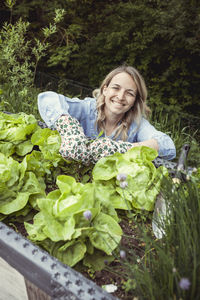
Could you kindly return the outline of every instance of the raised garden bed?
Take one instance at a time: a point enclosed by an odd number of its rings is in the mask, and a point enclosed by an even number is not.
[[[111,186],[105,191],[104,187],[108,182],[107,178],[101,185],[96,187],[95,198],[91,192],[94,186],[91,181],[95,177],[93,172],[95,167],[101,168],[96,165],[91,168],[85,168],[80,172],[80,163],[73,168],[70,162],[63,161],[63,158],[58,154],[59,146],[59,137],[57,133],[45,128],[45,124],[40,121],[37,127],[37,121],[31,116],[18,115],[22,124],[28,117],[28,125],[24,127],[20,127],[18,132],[20,137],[16,146],[16,132],[13,137],[14,141],[10,143],[10,134],[12,131],[5,127],[8,132],[8,148],[2,148],[2,153],[12,155],[14,150],[17,155],[18,162],[11,157],[9,158],[2,154],[2,170],[3,172],[2,183],[5,177],[4,187],[6,188],[1,201],[8,200],[9,204],[2,202],[4,206],[2,210],[1,220],[6,221],[0,223],[0,256],[24,276],[27,286],[33,290],[32,283],[35,287],[35,291],[43,290],[46,296],[55,299],[117,299],[117,298],[129,300],[131,296],[124,293],[122,288],[123,278],[121,274],[119,254],[119,247],[117,248],[117,244],[120,240],[114,240],[113,235],[115,232],[112,227],[117,228],[116,233],[117,238],[122,236],[120,247],[128,246],[136,253],[139,249],[138,256],[141,257],[145,247],[137,238],[139,233],[134,228],[134,218],[130,219],[126,218],[127,204],[124,200],[122,189],[118,189],[122,194],[114,194],[114,201],[117,198],[121,206],[116,206],[122,215],[115,221],[112,216],[116,217],[116,212],[108,206],[102,205],[103,209],[101,215],[99,202],[95,203],[93,199],[104,199]],[[84,265],[85,269],[75,265],[83,258],[78,256],[78,260],[72,262],[73,250],[65,253],[64,264],[54,257],[61,258],[49,249],[52,244],[48,242],[49,235],[43,237],[47,243],[42,245],[52,256],[37,246],[44,239],[35,239],[34,231],[31,239],[31,234],[27,231],[31,240],[37,241],[35,245],[27,239],[27,234],[23,224],[18,222],[25,222],[26,227],[28,223],[29,229],[34,225],[33,215],[38,214],[38,208],[48,213],[48,208],[54,200],[49,201],[47,206],[41,208],[39,199],[42,199],[42,205],[47,200],[46,194],[55,194],[57,188],[55,180],[58,176],[61,183],[70,190],[72,185],[77,194],[80,186],[81,192],[77,199],[85,209],[80,210],[80,219],[75,220],[80,225],[73,238],[76,243],[79,236],[79,230],[87,230],[87,241],[84,235],[81,245],[78,249],[76,254],[80,255],[86,243],[91,242],[88,254],[90,260],[86,260]],[[164,165],[169,171],[171,177],[181,176],[184,174],[178,171],[184,170],[185,162],[189,149],[189,145],[184,145],[178,164],[158,158],[154,159],[154,165],[157,167]],[[87,219],[83,220],[84,213],[89,210],[94,211],[94,219],[95,217],[95,208],[100,216],[100,225],[107,226],[105,229],[98,225],[99,219],[94,223],[92,218],[91,222]],[[71,236],[63,238],[63,235],[58,233],[57,227],[50,234],[50,238],[54,242],[61,241],[63,248],[63,242],[70,240]],[[27,202],[21,206],[17,207],[10,205],[10,196],[15,200],[14,205],[21,205],[21,198],[25,195],[29,197],[32,192],[33,198],[30,199],[31,206],[23,210]],[[149,212],[153,210],[155,199],[154,197],[150,207],[144,208],[148,199],[142,195],[142,203],[139,208],[139,211],[143,210],[142,217],[144,217],[145,209]],[[100,287],[115,282],[118,288],[116,292],[113,292],[113,297]],[[101,253],[100,260],[102,271],[98,271],[98,268],[93,268],[98,259],[96,254],[100,249],[106,253]],[[115,181],[115,192],[119,186],[119,181],[116,176],[120,172],[117,168],[111,176]],[[94,236],[90,235],[91,230],[104,244],[96,244]],[[105,176],[105,161],[103,160],[101,172],[104,181]],[[153,173],[165,169],[163,168],[156,169],[150,161]],[[50,141],[47,148],[54,151],[46,151],[46,141]],[[59,223],[61,232],[64,227],[64,223]],[[10,118],[15,124],[15,118],[6,117],[10,123]],[[47,232],[52,223],[52,218],[50,218],[51,222],[48,223]],[[134,189],[139,188],[139,195],[141,186],[137,187],[133,187],[135,195],[136,190]],[[109,265],[111,255],[115,260]],[[127,167],[128,160],[124,160],[125,168]],[[93,248],[98,248],[93,257]],[[142,181],[142,188],[149,182],[149,178],[146,184]],[[35,197],[39,192],[39,197],[36,203]],[[84,207],[86,200],[92,201]],[[3,218],[13,212],[10,218]],[[151,222],[146,226],[150,225],[148,229],[152,232],[151,226]],[[7,167],[9,167],[8,173],[10,177],[6,176]],[[61,220],[66,221],[67,213]],[[45,214],[44,221],[50,217]],[[108,271],[115,268],[115,273]],[[148,188],[148,192],[151,190],[152,184]],[[133,170],[138,169],[132,164]],[[156,190],[155,198],[158,195],[158,190]],[[192,171],[189,167],[186,173]],[[15,171],[19,173],[14,177]],[[156,152],[152,157],[156,158]],[[53,236],[58,234],[55,240]],[[87,192],[80,196],[83,191]],[[25,127],[27,129],[27,137],[26,135]],[[115,245],[110,246],[114,241]],[[73,269],[66,265],[73,266]],[[124,157],[119,157],[123,161]],[[28,202],[28,197],[24,199]],[[145,149],[146,152],[151,149]],[[85,191],[81,189],[86,187]],[[58,199],[58,193],[55,198]],[[90,194],[93,196],[90,200]],[[51,138],[48,140],[49,134]],[[138,180],[134,179],[134,183]],[[135,197],[131,196],[131,200]],[[116,253],[112,251],[116,249]],[[58,163],[60,164],[57,170]],[[23,143],[21,140],[23,136]],[[41,139],[43,143],[41,146]],[[45,164],[41,166],[44,161]],[[19,221],[18,216],[21,217]],[[67,224],[67,231],[69,227]],[[131,246],[129,239],[131,239]]]
[[[69,267],[50,255],[48,253],[32,243],[21,234],[6,225],[2,222],[0,222],[0,255],[4,260],[18,271],[24,276],[28,289],[36,290],[38,294],[40,288],[43,292],[43,299],[49,299],[49,297],[53,299],[84,299],[93,300],[120,299],[103,290],[100,286],[96,285],[93,281],[87,278],[80,273]],[[160,159],[156,159],[155,164],[158,167],[164,164],[169,170],[173,178],[179,170],[183,170],[189,147],[188,145],[184,145],[178,164]],[[190,168],[188,168],[188,172],[190,172]],[[99,274],[102,276],[103,272]]]

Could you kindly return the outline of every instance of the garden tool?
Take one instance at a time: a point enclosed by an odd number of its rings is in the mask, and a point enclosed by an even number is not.
[[[165,228],[165,223],[167,211],[166,202],[162,194],[160,193],[157,198],[153,214],[152,223],[152,228],[153,232],[156,237],[156,238],[161,239],[165,233],[164,226]],[[188,144],[184,144],[182,148],[180,156],[177,165],[176,171],[174,176],[171,180],[175,183],[173,184],[178,184],[182,181],[186,181],[188,176],[194,171],[195,171],[195,168],[190,168],[190,167],[186,169],[185,164],[186,166],[186,160],[190,149],[190,145]]]

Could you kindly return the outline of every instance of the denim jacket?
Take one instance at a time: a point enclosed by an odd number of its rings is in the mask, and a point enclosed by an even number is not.
[[[69,98],[63,95],[54,92],[48,91],[38,94],[38,108],[40,113],[48,127],[54,129],[54,123],[61,115],[70,113],[69,114],[78,120],[83,128],[85,135],[89,138],[93,139],[97,137],[99,133],[97,129],[95,124],[97,117],[96,103],[96,99],[87,97],[83,100],[76,98]],[[162,132],[157,130],[144,118],[142,118],[139,128],[137,128],[137,125],[134,121],[131,125],[128,131],[128,137],[127,141],[132,143],[137,142],[141,142],[150,139],[156,139],[159,145],[159,149],[158,156],[168,160],[175,158],[176,154],[175,146],[171,138],[166,134]],[[108,137],[112,139],[114,135],[114,132]]]

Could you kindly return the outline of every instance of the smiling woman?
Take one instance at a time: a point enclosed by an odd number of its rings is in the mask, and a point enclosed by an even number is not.
[[[108,135],[112,134],[113,131],[118,125],[123,118],[126,113],[133,107],[136,99],[137,91],[137,87],[131,76],[125,72],[123,72],[114,76],[108,85],[103,85],[103,95],[105,98],[105,105],[104,109],[105,117],[105,133]]]
[[[110,155],[116,152],[124,153],[130,148],[138,146],[145,146],[150,147],[158,151],[158,156],[168,159],[173,159],[176,155],[176,150],[173,142],[169,136],[155,129],[147,120],[150,110],[146,104],[147,92],[145,83],[139,72],[134,68],[130,66],[120,66],[109,73],[103,81],[99,89],[94,91],[93,98],[86,98],[83,100],[76,98],[69,98],[51,91],[40,93],[38,97],[38,106],[41,117],[50,128],[58,130],[61,136],[62,141],[60,151],[61,154],[68,159],[82,160],[86,165],[90,162],[96,163],[101,157]]]

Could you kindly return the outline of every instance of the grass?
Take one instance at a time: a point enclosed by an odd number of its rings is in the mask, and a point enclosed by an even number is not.
[[[174,120],[170,118],[172,111],[171,113],[167,113],[163,110],[158,109],[153,112],[151,119],[152,124],[156,127],[156,129],[166,133],[171,137],[175,144],[177,152],[177,156],[175,160],[176,162],[180,155],[182,147],[185,143],[190,145],[190,150],[187,159],[186,164],[189,166],[195,166],[200,165],[200,153],[199,149],[200,139],[200,132],[198,124],[200,123],[200,118],[191,115],[187,115],[184,113],[180,113],[178,119]]]

